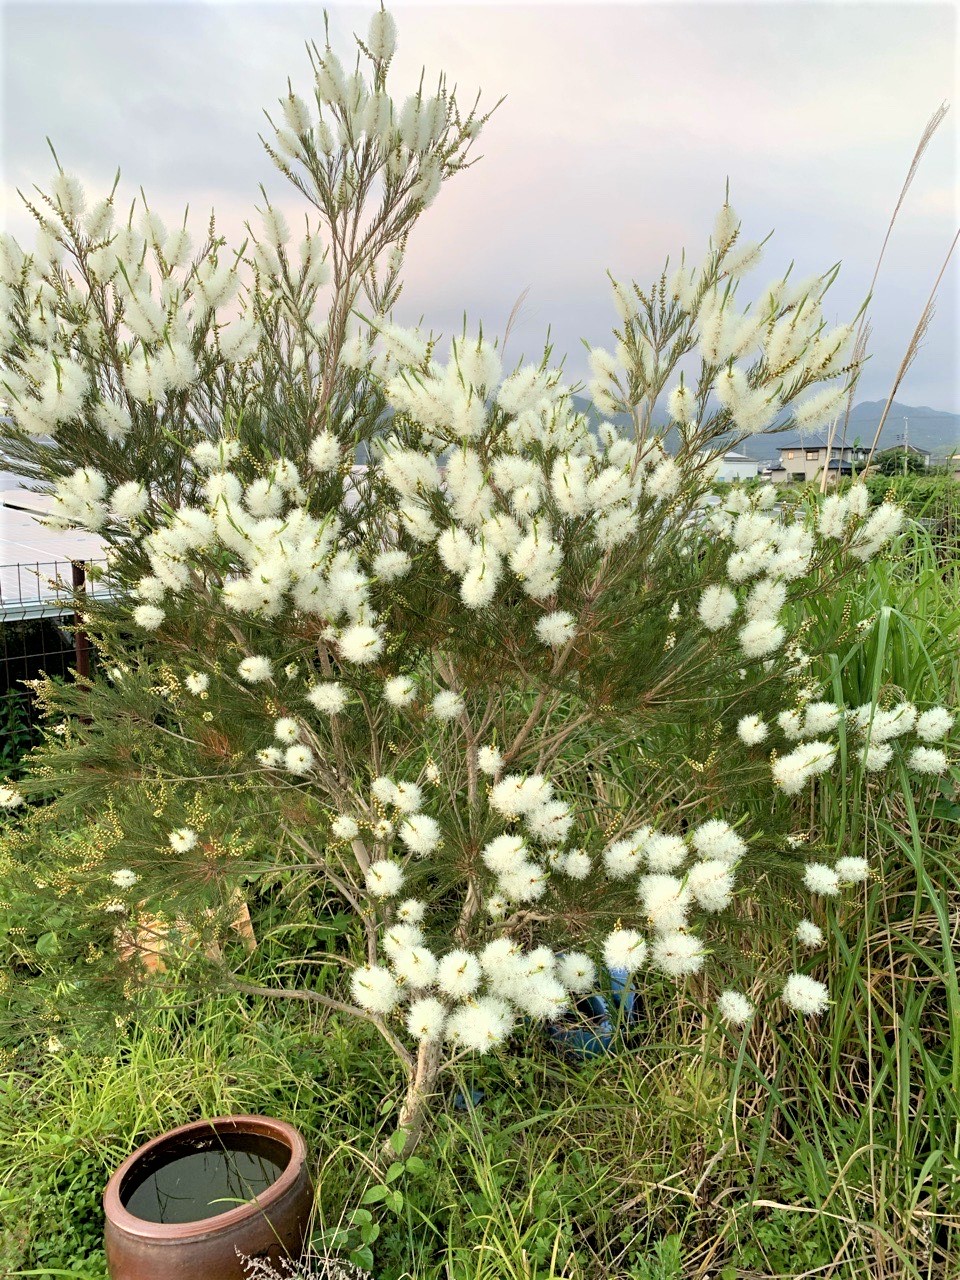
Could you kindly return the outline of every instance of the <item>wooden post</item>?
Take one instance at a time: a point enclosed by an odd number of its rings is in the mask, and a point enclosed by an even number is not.
[[[74,640],[77,676],[89,679],[90,671],[90,641],[80,622],[80,615],[75,613]],[[85,565],[83,561],[71,561],[73,593],[81,593],[85,591]]]

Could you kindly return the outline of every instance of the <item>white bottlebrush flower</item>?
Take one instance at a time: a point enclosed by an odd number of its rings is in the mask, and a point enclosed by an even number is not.
[[[185,827],[173,830],[168,837],[170,846],[175,852],[182,853],[188,852],[194,848],[198,841],[198,835],[193,829]]]
[[[414,924],[402,921],[397,921],[385,930],[383,936],[383,950],[393,959],[403,951],[423,944],[423,935],[421,929]]]
[[[297,776],[304,776],[309,773],[314,763],[313,753],[306,745],[298,744],[288,748],[284,753],[284,763],[287,770]]]
[[[688,387],[681,383],[670,393],[667,403],[668,413],[673,420],[681,425],[690,425],[695,421],[696,413],[696,401],[695,397]]]
[[[648,919],[656,931],[665,932],[682,929],[686,926],[692,895],[688,886],[680,878],[666,874],[652,874],[641,877],[638,886],[638,895]]]
[[[789,740],[798,740],[803,734],[803,721],[798,711],[794,710],[787,710],[778,714],[777,722],[781,730]]]
[[[827,741],[815,740],[800,745],[792,752],[777,759],[772,766],[772,775],[775,783],[788,795],[797,795],[815,775],[825,772],[832,768],[836,760],[837,748]]]
[[[382,634],[367,624],[357,623],[340,632],[338,644],[342,658],[348,662],[359,665],[367,664],[376,661],[382,653],[384,642]]]
[[[807,704],[804,715],[802,732],[806,736],[813,737],[832,732],[838,727],[842,714],[841,710],[835,703],[820,701]]]
[[[562,648],[576,632],[576,621],[572,615],[565,611],[555,611],[539,619],[535,626],[536,633],[542,644],[552,648]]]
[[[408,849],[416,855],[425,856],[432,852],[440,842],[440,828],[435,820],[424,814],[417,814],[409,817],[400,826],[399,837]]]
[[[127,520],[132,520],[141,515],[146,508],[148,501],[148,494],[146,488],[137,481],[130,481],[119,486],[114,490],[110,500],[110,508],[112,512],[118,519]]]
[[[363,1008],[380,1015],[385,1015],[391,1012],[400,999],[400,989],[396,980],[389,970],[381,966],[369,965],[355,969],[351,979],[351,994],[356,1003]]]
[[[437,973],[437,985],[445,994],[455,999],[463,999],[474,993],[480,984],[482,973],[480,964],[476,956],[462,949],[456,949],[443,956],[439,963]]]
[[[495,836],[484,845],[480,855],[485,865],[497,876],[504,876],[525,864],[530,853],[523,836],[512,836],[505,832],[503,836]]]
[[[592,863],[588,854],[584,850],[576,849],[570,851],[559,859],[557,866],[560,871],[570,878],[579,881],[586,880],[592,869]]]
[[[728,823],[719,819],[711,819],[695,828],[691,834],[691,842],[698,853],[706,860],[718,860],[730,865],[739,860],[747,851],[747,844]]]
[[[438,966],[436,958],[426,946],[418,946],[397,949],[392,957],[393,968],[396,975],[405,986],[418,990],[434,985]]]
[[[238,674],[245,682],[253,684],[264,682],[272,678],[273,670],[271,661],[267,658],[262,656],[253,656],[243,659],[238,666]]]
[[[136,873],[129,869],[118,869],[111,874],[111,881],[117,888],[124,889],[130,888],[138,882],[139,877]]]
[[[567,990],[575,994],[583,994],[595,988],[597,979],[596,965],[590,957],[581,952],[574,951],[558,956],[556,970],[558,979]]]
[[[941,740],[947,736],[952,728],[954,721],[954,717],[945,707],[937,706],[924,712],[918,716],[915,727],[916,734],[923,741],[928,743]]]
[[[643,936],[637,931],[630,929],[615,929],[604,939],[603,952],[604,961],[609,971],[624,971],[632,974],[643,965],[647,956],[647,943]]]
[[[653,833],[648,836],[644,843],[644,855],[648,866],[654,871],[673,871],[689,857],[689,851],[683,839],[677,836],[659,833]]]
[[[725,586],[714,584],[706,588],[702,594],[698,606],[698,616],[705,627],[711,631],[716,631],[728,625],[737,609],[737,600],[732,590]]]
[[[638,871],[641,865],[646,841],[652,833],[650,827],[645,827],[629,836],[614,842],[604,851],[603,859],[607,874],[613,879],[624,879]]]
[[[456,1046],[484,1053],[503,1043],[515,1023],[516,1015],[507,1001],[491,996],[487,996],[458,1008],[447,1018],[446,1035]]]
[[[388,11],[382,9],[375,12],[370,21],[366,44],[372,56],[379,61],[388,61],[394,54],[397,43],[397,29],[395,20]]]
[[[442,1038],[448,1012],[442,1002],[434,998],[425,998],[413,1002],[409,1008],[406,1021],[407,1030],[412,1037],[419,1041],[435,1042]]]
[[[24,802],[24,798],[22,794],[14,788],[7,785],[0,785],[0,809],[11,810],[21,806]]]
[[[134,622],[143,629],[152,631],[158,629],[165,619],[165,612],[155,605],[145,604],[137,606],[133,611],[132,616]]]
[[[754,1005],[742,994],[733,990],[724,990],[718,998],[717,1003],[718,1012],[724,1020],[734,1025],[743,1025],[750,1019],[754,1012]]]
[[[502,765],[502,753],[496,748],[492,746],[480,748],[477,754],[477,762],[479,770],[487,776],[495,777]]]
[[[492,788],[489,800],[490,806],[506,818],[522,817],[545,804],[552,798],[553,791],[552,784],[541,775],[537,774],[527,776],[512,774],[506,776]]]
[[[786,635],[785,629],[773,617],[758,617],[747,623],[738,633],[738,640],[744,655],[748,660],[766,657],[780,647]]]
[[[833,896],[839,894],[840,878],[836,871],[822,863],[811,862],[806,865],[803,878],[805,886],[812,893],[822,895]]]
[[[257,761],[262,767],[278,769],[283,765],[283,754],[279,749],[272,747],[267,747],[258,750],[254,755]]]
[[[359,827],[356,821],[348,815],[340,814],[331,823],[331,833],[335,838],[349,841],[355,838],[359,833]]]
[[[893,746],[888,742],[869,742],[864,746],[860,755],[860,761],[863,768],[868,772],[879,772],[886,768],[893,758]]]
[[[417,697],[416,683],[412,677],[404,675],[400,675],[389,679],[384,683],[384,698],[390,705],[400,708],[410,705]]]
[[[851,856],[846,856],[838,859],[834,869],[841,883],[848,884],[860,883],[866,880],[869,874],[869,865],[865,858]]]
[[[452,690],[442,690],[436,694],[431,703],[431,708],[434,716],[441,721],[451,720],[456,718],[464,712],[464,703],[459,694]]]
[[[394,549],[381,552],[374,557],[371,566],[373,574],[382,581],[390,582],[395,581],[406,575],[411,569],[413,562],[409,554],[401,549]]]
[[[694,935],[678,931],[659,935],[652,944],[651,959],[656,966],[671,977],[680,978],[696,973],[702,968],[706,958],[706,953],[700,939]]]
[[[313,468],[321,473],[336,470],[340,460],[340,447],[337,438],[328,431],[324,431],[313,438],[307,453],[308,460]]]
[[[945,773],[948,763],[946,755],[941,749],[925,747],[915,747],[908,756],[907,763],[910,769],[921,774],[936,775]]]
[[[396,920],[413,925],[420,925],[425,915],[425,903],[412,898],[404,901],[396,908]]]
[[[398,894],[404,883],[404,875],[402,867],[397,862],[381,859],[371,863],[367,869],[365,876],[365,882],[367,890],[373,897],[380,898],[394,897]]]
[[[190,673],[185,680],[185,686],[190,693],[196,695],[200,695],[208,690],[210,682],[210,676],[204,673]]]
[[[332,716],[340,714],[347,705],[349,693],[339,681],[326,681],[311,688],[306,695],[306,700],[318,711],[324,714]]]
[[[824,935],[821,929],[811,921],[805,919],[800,921],[795,930],[795,935],[801,946],[810,949],[814,949],[821,946],[824,941]]]
[[[783,999],[790,1008],[807,1016],[819,1015],[825,1012],[829,1005],[829,992],[824,984],[803,974],[793,974],[787,980],[783,989]]]
[[[862,561],[869,559],[883,546],[899,532],[902,527],[904,518],[903,509],[890,503],[882,503],[856,532],[851,540],[850,551],[855,558]]]
[[[371,784],[371,793],[380,804],[386,806],[394,804],[397,790],[396,783],[388,776],[382,775],[375,778]]]
[[[543,844],[562,844],[566,838],[572,825],[573,819],[568,806],[562,801],[552,800],[530,811],[524,816],[528,831],[533,838]]]
[[[753,714],[742,717],[737,723],[737,733],[741,740],[748,746],[759,745],[767,738],[769,731],[767,726],[760,716]]]
[[[287,745],[293,744],[300,738],[300,727],[297,721],[290,717],[282,717],[275,722],[274,729],[274,735],[277,740]]]
[[[697,903],[707,912],[718,912],[725,909],[732,899],[734,880],[729,863],[718,859],[712,859],[693,864],[686,875],[687,886]]]

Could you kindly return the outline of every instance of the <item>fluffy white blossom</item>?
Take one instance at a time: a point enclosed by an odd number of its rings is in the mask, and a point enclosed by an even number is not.
[[[407,1013],[406,1026],[409,1033],[415,1040],[431,1042],[439,1040],[443,1035],[447,1014],[445,1006],[437,999],[428,997],[416,1001],[411,1004]]]
[[[916,734],[923,741],[928,743],[941,740],[947,736],[952,728],[954,721],[954,716],[944,707],[934,707],[924,712],[918,716],[915,727]]]
[[[730,588],[715,584],[706,588],[702,594],[698,606],[698,616],[705,627],[711,631],[716,631],[728,625],[738,607],[736,596]]]
[[[335,838],[345,840],[353,840],[359,833],[359,827],[356,821],[350,816],[341,814],[334,819],[331,824],[331,832]]]
[[[946,771],[948,763],[946,755],[941,749],[925,747],[917,747],[912,750],[907,758],[908,767],[919,774],[938,775]]]
[[[592,990],[596,986],[597,976],[596,966],[592,959],[582,952],[573,951],[558,956],[556,970],[559,981],[572,993],[582,994]]]
[[[327,715],[333,716],[342,712],[346,706],[349,698],[348,690],[338,681],[326,681],[316,685],[307,692],[306,699],[316,710]]]
[[[0,786],[0,809],[11,810],[21,806],[24,802],[24,798],[22,794],[14,788],[4,784]]]
[[[193,829],[185,827],[173,830],[168,837],[171,848],[175,851],[181,853],[188,852],[194,848],[198,841],[198,835]]]
[[[411,852],[417,855],[424,856],[432,852],[440,842],[440,828],[435,820],[424,814],[415,814],[407,818],[401,825],[398,833],[401,840]]]
[[[469,1004],[460,1007],[450,1014],[445,1028],[446,1036],[456,1045],[482,1054],[502,1043],[507,1037],[515,1022],[515,1015],[509,1003],[494,996],[486,996]]]
[[[603,947],[604,962],[609,970],[632,973],[639,969],[645,962],[648,950],[646,941],[640,933],[631,929],[616,929],[606,936]]]
[[[751,746],[760,744],[767,738],[769,731],[767,726],[760,716],[753,714],[741,717],[737,724],[737,734],[746,745]]]
[[[139,881],[139,877],[136,873],[129,869],[118,869],[111,874],[111,881],[117,888],[124,889],[130,888]]]
[[[829,1006],[829,992],[824,984],[803,974],[793,974],[787,980],[783,989],[783,999],[790,1008],[807,1016],[823,1014]]]
[[[695,828],[691,834],[691,841],[695,849],[704,859],[721,861],[729,865],[740,859],[747,851],[747,844],[728,823],[719,819],[711,819]]]
[[[805,919],[800,921],[795,930],[795,935],[799,943],[806,948],[813,949],[821,946],[824,941],[824,935],[821,929],[810,920]]]
[[[840,877],[836,871],[822,863],[811,862],[806,865],[804,873],[804,883],[811,893],[822,895],[833,896],[839,893]]]
[[[351,989],[352,997],[359,1006],[379,1015],[387,1015],[400,1000],[400,988],[395,978],[387,968],[375,965],[368,965],[355,969],[351,979]]]
[[[431,704],[431,710],[436,718],[443,721],[455,719],[464,712],[464,703],[459,694],[452,690],[442,690],[433,697]]]
[[[288,745],[298,741],[300,734],[300,726],[296,720],[290,717],[282,717],[275,722],[274,729],[274,735],[277,740]]]
[[[754,1005],[741,993],[729,989],[722,992],[717,1001],[717,1008],[720,1015],[724,1020],[734,1025],[743,1025],[750,1019],[754,1012]]]
[[[495,777],[502,765],[502,754],[496,747],[488,746],[479,749],[477,756],[477,764],[481,772],[490,777]]]
[[[654,964],[671,977],[680,978],[699,972],[705,963],[706,953],[701,940],[694,935],[678,931],[659,935],[652,944],[651,957]]]
[[[134,608],[132,615],[133,620],[137,625],[146,630],[155,630],[159,628],[166,616],[163,610],[154,605],[144,604]]]
[[[381,859],[371,863],[365,874],[365,882],[367,890],[373,897],[384,898],[396,896],[404,884],[404,875],[402,867],[397,863],[389,860]]]
[[[811,779],[818,774],[826,772],[832,768],[836,760],[837,748],[827,741],[815,740],[803,743],[792,752],[779,758],[773,763],[771,772],[775,783],[788,795],[797,795]]]
[[[555,611],[539,619],[535,626],[536,633],[542,644],[554,648],[562,648],[576,632],[576,621],[570,613],[563,611]]]
[[[302,744],[298,744],[288,748],[284,753],[284,763],[287,770],[297,776],[304,776],[310,772],[314,763],[314,756],[310,748]]]
[[[845,856],[838,859],[834,869],[841,883],[850,884],[862,882],[867,879],[869,872],[869,864],[864,858],[852,856]]]
[[[384,697],[389,704],[398,708],[410,705],[416,698],[417,691],[414,679],[409,676],[401,675],[388,679],[384,685]]]
[[[196,695],[200,695],[208,690],[210,682],[210,676],[204,673],[191,673],[184,679],[185,686],[190,693]]]
[[[362,623],[356,623],[342,631],[338,638],[338,644],[342,658],[348,662],[359,665],[369,664],[377,660],[382,653],[384,642],[383,635],[373,627]]]
[[[786,634],[785,630],[774,618],[761,617],[750,620],[738,633],[738,639],[744,656],[749,659],[764,658],[781,646]]]
[[[238,666],[238,675],[245,681],[252,684],[264,682],[272,678],[273,672],[272,663],[268,658],[261,656],[253,656],[243,659]]]
[[[463,999],[473,994],[480,985],[482,973],[480,963],[476,956],[462,949],[456,949],[443,956],[439,963],[437,973],[437,986],[447,995],[455,999]]]

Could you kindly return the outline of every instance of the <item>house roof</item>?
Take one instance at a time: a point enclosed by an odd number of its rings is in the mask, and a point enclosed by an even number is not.
[[[779,450],[800,449],[818,450],[827,448],[827,438],[821,434],[813,433],[801,440],[787,442],[777,446]],[[842,446],[844,450],[853,450],[854,446],[849,443]],[[836,440],[832,447],[838,449],[842,447]]]
[[[735,452],[727,452],[722,456],[722,461],[727,462],[736,462],[734,463],[744,462],[753,463],[755,460],[747,455]]]

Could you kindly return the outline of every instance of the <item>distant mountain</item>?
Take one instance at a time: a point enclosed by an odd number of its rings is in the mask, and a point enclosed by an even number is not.
[[[895,401],[891,406],[879,442],[879,449],[891,448],[901,444],[906,433],[910,444],[928,450],[934,460],[941,459],[960,449],[960,414],[918,406],[910,406]],[[855,405],[851,412],[846,432],[846,442],[871,445],[886,401],[864,401]],[[752,437],[737,446],[737,451],[760,461],[776,458],[779,443],[795,436],[793,431]],[[577,407],[596,420],[597,416],[584,397],[576,396]],[[659,405],[653,417],[656,427],[666,426],[666,417]],[[611,420],[622,429],[630,424],[624,415],[617,415]],[[668,435],[668,447],[673,443]]]

